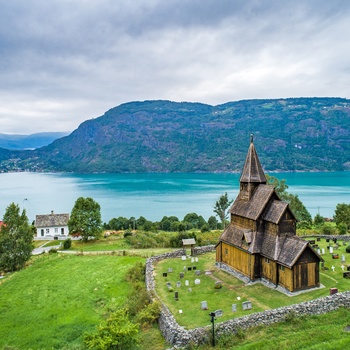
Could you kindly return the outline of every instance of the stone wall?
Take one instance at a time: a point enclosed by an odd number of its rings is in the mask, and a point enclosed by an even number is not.
[[[215,333],[217,340],[222,334],[229,333],[234,334],[242,330],[261,325],[269,325],[277,322],[281,322],[291,317],[299,317],[305,315],[320,315],[337,309],[341,307],[350,308],[350,291],[338,293],[310,301],[266,311],[252,314],[242,317],[229,320],[225,322],[221,322],[217,319],[215,326]],[[162,305],[162,309],[159,321],[159,326],[162,333],[167,342],[171,345],[173,349],[179,349],[185,347],[189,344],[197,345],[208,342],[211,330],[211,325],[194,329],[188,330],[178,324],[169,309],[162,302],[157,295],[155,290],[154,271],[153,263],[165,259],[183,256],[183,249],[178,251],[167,253],[147,259],[146,266],[146,285],[147,289],[153,296],[159,300]],[[214,245],[196,248],[196,254],[202,254],[216,249]],[[209,313],[208,315],[208,324],[209,322]]]

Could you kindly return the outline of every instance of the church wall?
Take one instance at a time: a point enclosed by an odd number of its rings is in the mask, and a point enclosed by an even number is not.
[[[250,254],[244,251],[234,247],[222,242],[221,261],[226,264],[230,266],[243,274],[249,277],[251,276],[251,258],[252,258]]]
[[[256,230],[256,226],[257,226],[255,221],[250,219],[234,215],[231,215],[231,223],[234,223],[236,227],[237,226],[247,229]]]
[[[278,268],[278,284],[287,289],[290,291],[294,290],[293,289],[293,270],[286,267],[282,265],[279,265]]]
[[[268,280],[273,283],[276,283],[277,281],[277,273],[276,268],[277,270],[277,265],[274,261],[264,257],[262,257],[261,260],[261,277]]]
[[[272,234],[276,236],[278,233],[279,228],[278,225],[274,224],[275,223],[266,222],[265,225],[265,232],[270,233],[268,234]]]

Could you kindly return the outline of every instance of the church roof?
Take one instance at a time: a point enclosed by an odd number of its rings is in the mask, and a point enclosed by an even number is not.
[[[268,185],[260,184],[256,189],[252,197],[249,201],[242,199],[238,196],[231,207],[229,211],[232,214],[248,218],[253,220],[257,220],[259,216],[260,216],[274,193],[274,188],[272,185]]]
[[[288,203],[280,200],[272,200],[266,211],[263,216],[263,219],[270,222],[277,224],[278,224],[283,214],[287,208],[288,207]]]
[[[249,147],[246,159],[240,179],[240,182],[245,182],[266,183],[266,178],[262,167],[257,154],[253,141],[253,137],[251,135],[250,147]]]

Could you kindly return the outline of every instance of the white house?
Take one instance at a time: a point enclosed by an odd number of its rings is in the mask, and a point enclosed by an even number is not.
[[[68,226],[69,214],[55,214],[51,210],[51,214],[43,215],[36,215],[35,224],[36,229],[37,233],[37,237],[44,237],[49,236],[47,237],[62,236],[68,236],[69,234]]]

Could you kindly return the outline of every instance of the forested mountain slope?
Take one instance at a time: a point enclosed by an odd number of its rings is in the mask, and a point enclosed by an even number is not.
[[[37,150],[18,153],[0,157],[0,166],[3,171],[18,169],[36,171],[109,172],[228,172],[241,171],[249,143],[249,135],[253,133],[256,147],[261,161],[266,171],[316,171],[350,170],[350,100],[339,98],[292,98],[271,100],[246,100],[214,106],[197,103],[161,101],[130,102],[111,109],[99,118],[85,121],[73,133]]]

